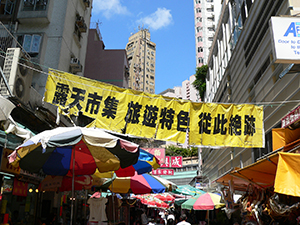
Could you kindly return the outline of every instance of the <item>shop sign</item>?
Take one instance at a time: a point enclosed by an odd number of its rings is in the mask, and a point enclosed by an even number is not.
[[[158,162],[160,165],[164,164],[165,160],[165,148],[141,148],[148,152],[154,155],[158,160]]]
[[[174,168],[181,168],[182,166],[182,161],[183,157],[181,156],[166,156],[165,159],[165,163],[160,166],[163,168],[169,167]]]
[[[263,107],[251,104],[225,104],[194,102],[187,100],[166,97],[159,95],[145,93],[129,89],[120,88],[116,86],[67,73],[50,69],[48,75],[44,99],[45,101],[58,107],[59,113],[66,115],[73,115],[78,116],[80,112],[85,116],[94,119],[87,127],[95,127],[138,137],[167,141],[172,141],[178,143],[186,143],[187,129],[189,132],[189,144],[196,146],[219,146],[253,148],[264,148]]]
[[[9,154],[10,154],[14,151],[4,148],[3,149],[2,156],[1,167],[1,171],[4,172],[14,174],[20,174],[20,166],[16,167],[9,163],[8,158],[7,158]]]
[[[281,123],[281,127],[284,128],[285,128],[298,121],[299,119],[300,121],[300,106],[297,107],[297,108],[288,114],[283,118],[282,117]]]
[[[14,181],[13,191],[13,195],[19,196],[23,196],[26,197],[27,195],[28,185],[29,184],[18,180],[15,178]]]
[[[172,169],[155,169],[157,170],[152,170],[152,175],[174,175],[174,170]]]
[[[272,45],[273,43],[273,52],[275,63],[300,63],[300,18],[294,17],[271,17],[270,24],[271,29],[271,33],[273,40]]]

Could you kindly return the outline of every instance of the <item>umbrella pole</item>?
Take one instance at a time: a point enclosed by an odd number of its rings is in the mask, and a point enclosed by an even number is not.
[[[72,193],[71,208],[71,212],[70,225],[73,225],[73,219],[74,203],[74,179],[75,179],[74,177],[75,173],[74,175],[75,171],[74,173],[75,167],[75,150],[74,148],[73,155],[73,161],[72,176]]]
[[[84,224],[87,224],[87,220],[86,222],[87,218],[87,201],[88,193],[86,188],[85,193],[85,200],[84,215]]]
[[[209,210],[207,210],[208,214],[208,225],[210,224],[210,219]]]
[[[114,198],[113,183],[112,181],[112,198],[113,212],[113,224],[115,224],[115,209]],[[112,172],[111,171],[111,180],[113,176]]]

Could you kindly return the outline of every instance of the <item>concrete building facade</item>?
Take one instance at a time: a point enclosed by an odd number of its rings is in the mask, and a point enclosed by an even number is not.
[[[225,0],[223,2],[221,14],[216,32],[208,59],[208,65],[209,69],[206,80],[206,87],[205,102],[236,103],[248,103],[252,104],[263,105],[264,109],[265,148],[240,148],[202,149],[202,156],[203,162],[202,175],[207,178],[206,182],[212,187],[215,185],[214,180],[221,176],[235,167],[242,168],[255,162],[260,158],[272,151],[272,128],[276,128],[281,127],[281,119],[292,110],[299,105],[300,91],[299,85],[300,77],[300,71],[288,64],[275,63],[272,50],[272,40],[269,21],[272,16],[297,16],[299,13],[300,2],[295,0],[276,0],[272,1],[266,0],[237,0],[233,1]]]
[[[126,49],[129,67],[129,88],[136,90],[145,92],[153,94],[155,93],[155,72],[156,50],[156,44],[150,40],[150,34],[149,30],[144,28],[140,28],[139,31],[129,37],[129,40],[126,46]]]
[[[68,0],[64,1],[56,0],[34,0],[30,1],[26,0],[1,1],[0,10],[0,18],[4,25],[0,30],[2,41],[2,48],[15,47],[21,47],[34,64],[36,69],[33,73],[32,81],[32,85],[40,95],[44,94],[48,68],[52,68],[77,74],[82,76],[83,68],[85,62],[88,31],[90,21],[92,5],[92,0]],[[12,41],[3,40],[8,37],[7,30],[16,38]]]
[[[125,49],[110,49],[106,50],[103,40],[102,40],[100,31],[97,25],[97,29],[90,29],[89,33],[87,51],[85,66],[84,71],[84,76],[88,78],[111,84],[123,88],[128,88],[129,71],[128,64],[127,55]]]

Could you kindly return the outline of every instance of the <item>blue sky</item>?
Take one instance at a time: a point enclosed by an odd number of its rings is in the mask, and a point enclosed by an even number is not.
[[[91,22],[99,22],[99,26],[106,49],[125,49],[129,36],[138,31],[138,26],[143,26],[150,29],[151,37],[151,41],[156,43],[156,70],[155,93],[158,94],[168,88],[172,88],[176,86],[181,86],[183,81],[187,79],[194,74],[196,69],[195,42],[193,4],[193,0],[93,0],[93,5]]]

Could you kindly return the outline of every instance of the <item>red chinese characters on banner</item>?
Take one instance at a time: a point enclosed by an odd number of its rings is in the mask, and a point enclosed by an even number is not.
[[[165,163],[161,165],[161,168],[165,168],[170,167],[170,156],[166,156],[165,159]]]
[[[166,156],[165,161],[166,162],[162,165],[160,166],[163,168],[171,167],[172,168],[181,168],[182,166],[182,156]]]
[[[23,196],[26,197],[27,195],[28,183],[23,182],[19,181],[15,178],[14,180],[13,195],[19,196]]]
[[[157,170],[152,170],[152,175],[174,175],[174,170],[172,169],[155,169]]]
[[[182,166],[182,156],[171,156],[171,163],[170,167],[175,168],[181,168]]]
[[[146,151],[152,154],[157,158],[159,162],[157,162],[161,165],[165,163],[165,149],[163,148],[142,148]]]
[[[281,127],[283,128],[287,127],[292,124],[296,122],[300,119],[300,106],[298,107],[283,118],[282,117],[281,123]]]

